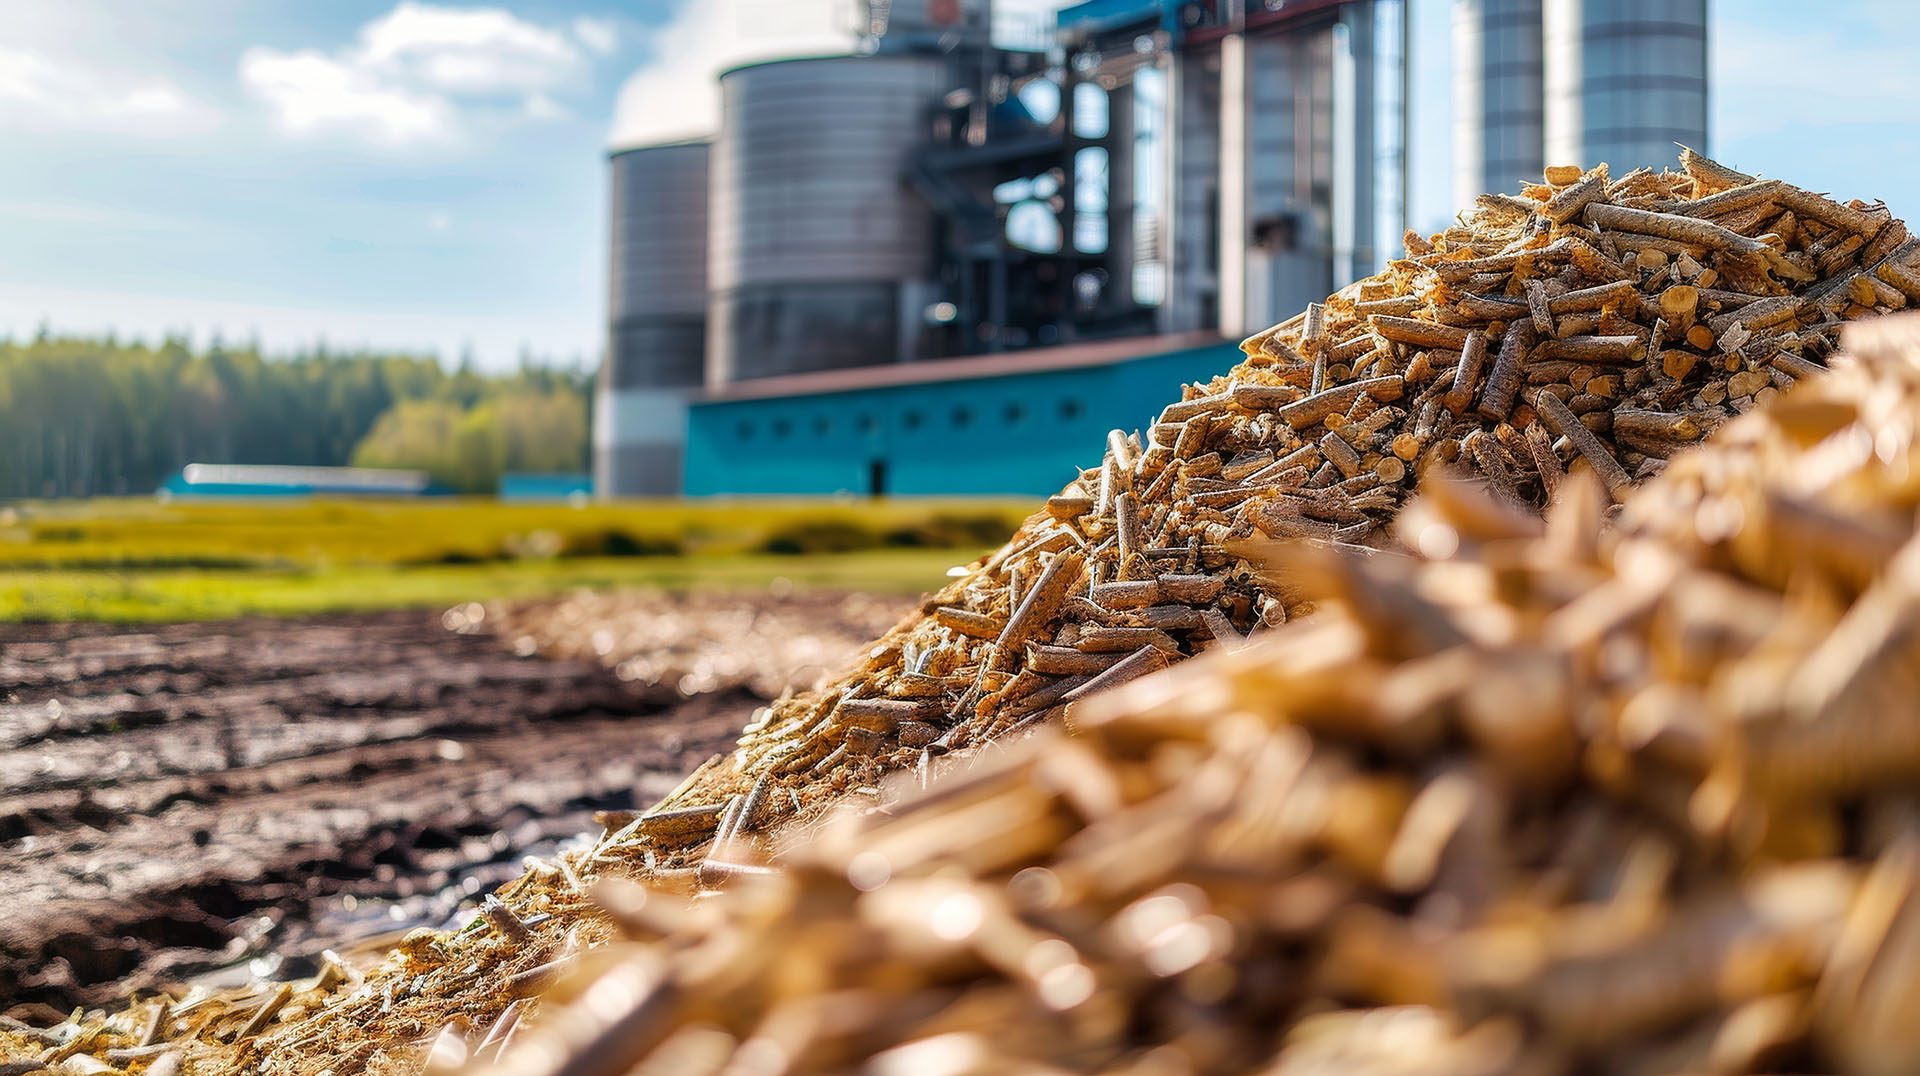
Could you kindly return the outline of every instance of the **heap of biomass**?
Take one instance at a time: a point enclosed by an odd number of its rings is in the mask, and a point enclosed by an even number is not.
[[[916,767],[924,778],[938,758],[1057,720],[1086,697],[1208,649],[1233,650],[1312,608],[1311,595],[1289,589],[1247,555],[1260,542],[1287,541],[1389,549],[1401,546],[1387,527],[1422,474],[1438,463],[1479,475],[1498,502],[1518,511],[1544,506],[1579,472],[1591,472],[1615,500],[1716,427],[1823,369],[1840,325],[1920,298],[1920,247],[1883,206],[1836,202],[1776,180],[1755,180],[1689,154],[1680,172],[1555,169],[1516,196],[1487,196],[1446,233],[1408,237],[1409,256],[1244,344],[1247,359],[1212,384],[1189,386],[1142,436],[1114,431],[1102,458],[1025,523],[1004,548],[968,568],[876,643],[858,666],[814,691],[781,699],[755,716],[732,754],[712,759],[648,814],[615,822],[591,850],[536,866],[464,933],[417,937],[363,983],[349,977],[329,991],[267,991],[189,1019],[170,1013],[153,1043],[182,1042],[189,1056],[257,1055],[270,1071],[316,1073],[345,1056],[370,1069],[404,1068],[443,1025],[510,1026],[520,1000],[605,934],[583,897],[594,876],[634,874],[685,892],[760,873],[834,802],[880,803],[887,774]]]
[[[778,702],[746,729],[734,754],[708,764],[653,814],[610,838],[594,855],[601,861],[643,863],[655,877],[712,882],[765,855],[765,834],[896,769],[1057,716],[1077,699],[1214,646],[1230,646],[1301,611],[1298,596],[1265,584],[1236,546],[1258,538],[1305,538],[1375,546],[1422,470],[1441,462],[1481,474],[1502,499],[1538,508],[1551,500],[1571,466],[1591,470],[1615,498],[1715,427],[1819,370],[1844,322],[1920,299],[1920,247],[1882,206],[1844,205],[1775,180],[1756,181],[1689,153],[1680,172],[1554,169],[1518,197],[1486,196],[1458,227],[1425,240],[1409,235],[1411,256],[1246,342],[1243,363],[1165,409],[1142,440],[1115,430],[1103,458],[1026,523],[1006,547],[969,570],[878,642],[861,666],[814,692]]]
[[[1499,1074],[1811,1071],[1893,1075],[1920,1069],[1920,721],[1912,706],[1920,660],[1920,317],[1885,320],[1848,339],[1862,362],[1746,416],[1628,499],[1617,528],[1603,528],[1600,486],[1577,477],[1544,524],[1470,488],[1432,484],[1396,527],[1425,557],[1344,558],[1295,545],[1275,552],[1311,562],[1322,606],[1314,619],[1093,700],[1069,717],[1075,735],[1039,734],[882,811],[832,822],[777,875],[747,880],[692,908],[667,891],[607,881],[595,891],[623,936],[559,989],[538,1028],[471,1070],[549,1076],[652,1072]]]

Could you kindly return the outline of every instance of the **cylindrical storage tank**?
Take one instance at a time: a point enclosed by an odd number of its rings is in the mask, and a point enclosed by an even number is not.
[[[1452,29],[1454,74],[1454,209],[1466,209],[1482,192],[1515,192],[1521,179],[1539,180],[1543,165],[1542,0],[1454,0]]]
[[[913,155],[926,141],[929,109],[947,90],[946,62],[931,56],[881,55],[784,60],[736,68],[721,75],[723,122],[713,155],[707,379],[710,383],[906,360],[919,311],[907,309],[932,277],[933,215],[903,174]]]
[[[1548,163],[1591,166],[1605,160],[1616,177],[1636,168],[1674,166],[1677,142],[1707,153],[1707,0],[1545,0],[1546,96],[1546,144]]]
[[[602,496],[674,495],[680,492],[688,396],[703,383],[705,361],[709,174],[709,145],[705,142],[684,142],[627,150],[610,155],[611,241],[608,350],[598,381],[595,432],[595,490]]]

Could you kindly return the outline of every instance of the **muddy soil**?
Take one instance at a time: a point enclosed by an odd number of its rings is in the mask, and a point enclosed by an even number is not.
[[[141,627],[118,625],[0,625],[0,1007],[37,1002],[65,1009],[183,980],[213,983],[304,973],[320,949],[380,946],[410,926],[438,925],[521,869],[521,861],[593,829],[592,812],[642,807],[670,790],[690,768],[726,746],[762,699],[755,686],[728,681],[687,697],[677,685],[619,674],[604,657],[560,660],[529,654],[524,637],[499,638],[483,624],[462,623],[455,633],[439,613],[402,612]],[[868,629],[867,623],[843,623],[844,595],[745,599],[815,624],[839,648]]]

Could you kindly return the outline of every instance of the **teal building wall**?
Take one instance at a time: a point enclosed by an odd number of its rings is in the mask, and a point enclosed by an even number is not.
[[[1048,495],[1101,459],[1108,429],[1145,429],[1165,405],[1178,399],[1182,383],[1222,375],[1241,357],[1236,345],[1224,343],[1148,355],[1104,364],[760,398],[710,400],[693,404],[689,411],[684,490],[690,496],[871,493],[877,480],[886,495]]]

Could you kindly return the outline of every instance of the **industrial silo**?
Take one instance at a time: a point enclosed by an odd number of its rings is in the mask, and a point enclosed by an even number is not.
[[[1455,0],[1452,13],[1454,100],[1454,208],[1465,209],[1481,192],[1515,190],[1522,179],[1538,179],[1543,167],[1542,0]]]
[[[704,142],[684,142],[619,151],[610,156],[611,244],[608,352],[600,372],[595,421],[595,487],[601,496],[671,495],[680,492],[688,394],[702,384],[705,353],[709,175],[709,145]]]
[[[1677,142],[1707,152],[1707,0],[1544,0],[1546,91],[1545,145],[1548,163],[1590,165],[1606,160],[1618,176],[1638,166],[1672,166]]]
[[[783,60],[735,68],[721,75],[723,120],[712,160],[707,378],[710,384],[790,373],[885,363],[911,357],[922,309],[932,298],[934,216],[902,175],[914,152],[926,143],[930,110],[948,88],[948,63],[935,55],[886,54]]]

